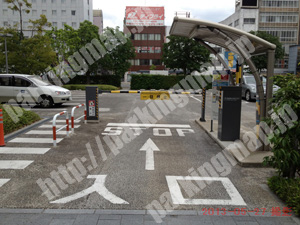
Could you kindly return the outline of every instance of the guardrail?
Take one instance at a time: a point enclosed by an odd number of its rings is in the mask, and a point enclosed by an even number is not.
[[[69,137],[69,115],[67,111],[63,111],[63,112],[56,114],[53,118],[53,146],[55,147],[57,146],[56,137],[56,133],[60,131],[66,127],[67,137]],[[66,116],[66,125],[63,126],[57,130],[56,129],[56,120],[58,116],[61,116],[64,115]]]
[[[85,104],[80,104],[80,105],[73,107],[71,113],[71,133],[74,134],[74,121],[75,123],[74,116],[75,110],[81,107],[85,106]],[[77,120],[78,120],[84,117],[84,121],[86,125],[87,121],[87,112],[85,107],[84,114],[84,115],[76,119]]]
[[[99,90],[99,94],[106,93],[110,93],[115,94],[113,93],[126,94],[138,94],[144,91],[166,91],[170,93],[168,94],[185,94],[190,95],[188,94],[199,95],[203,94],[199,91],[177,91],[161,90],[147,90],[131,91],[127,90],[129,91],[122,90],[112,91]]]

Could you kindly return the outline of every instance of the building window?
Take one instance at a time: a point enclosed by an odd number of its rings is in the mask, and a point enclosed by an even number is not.
[[[75,16],[76,15],[76,11],[74,10],[72,10],[71,13],[72,16]]]
[[[148,40],[148,34],[141,34],[141,40]]]
[[[238,26],[239,24],[239,19],[235,21],[234,22],[234,27]]]
[[[66,22],[62,22],[62,27],[64,27],[64,25],[68,24]]]
[[[52,5],[53,4],[56,3],[56,0],[51,0]]]
[[[150,46],[149,49],[149,53],[154,53],[154,46]]]
[[[137,66],[140,65],[140,61],[137,59],[135,60],[134,61],[136,62],[133,64]]]
[[[299,17],[298,13],[261,13],[260,22],[275,23],[298,23]]]
[[[10,26],[9,25],[8,21],[4,21],[3,23],[4,27]]]
[[[28,26],[28,22],[24,22],[23,25],[24,28],[27,28]]]
[[[244,18],[244,24],[255,24],[255,18]]]
[[[52,15],[55,16],[57,15],[57,10],[52,10]]]
[[[261,1],[261,3],[262,8],[263,7],[272,8],[299,8],[299,1],[295,1],[281,0],[265,0]]]
[[[149,66],[150,64],[150,60],[148,59],[140,59],[140,64],[141,66],[145,65]]]
[[[155,35],[153,34],[149,34],[148,39],[149,40],[155,40]]]
[[[47,10],[42,10],[42,14],[45,15],[47,14]]]
[[[155,47],[155,53],[161,53],[161,47]]]
[[[64,4],[66,3],[66,0],[61,0],[61,3]]]
[[[37,10],[32,10],[32,15],[35,16],[37,15]]]
[[[155,34],[155,40],[161,40],[161,35],[159,34]]]
[[[3,15],[6,16],[8,11],[7,9],[3,9]]]
[[[160,59],[153,59],[152,61],[152,65],[161,65],[161,63]]]
[[[134,34],[134,40],[141,40],[141,34]]]
[[[77,28],[77,23],[76,22],[72,22],[72,26],[73,28]]]
[[[61,13],[62,16],[66,16],[66,10],[62,10]]]
[[[57,22],[52,22],[52,26],[55,27],[57,27]]]
[[[227,26],[231,26],[232,28],[232,23],[231,23]]]

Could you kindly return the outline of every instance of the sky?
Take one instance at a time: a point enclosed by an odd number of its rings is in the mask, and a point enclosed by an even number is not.
[[[214,22],[219,22],[223,20],[229,16],[234,13],[235,3],[236,0],[175,0],[104,0],[93,0],[93,9],[102,9],[104,18],[104,28],[108,26],[113,27],[120,26],[118,27],[123,28],[123,20],[125,16],[125,10],[126,6],[165,6],[165,26],[171,26],[176,11],[187,11],[191,13],[191,18],[206,20]]]

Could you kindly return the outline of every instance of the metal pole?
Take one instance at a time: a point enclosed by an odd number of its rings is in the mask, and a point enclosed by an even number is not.
[[[202,95],[203,99],[202,104],[202,109],[201,113],[202,112],[200,120],[202,122],[206,122],[205,117],[205,113],[206,99],[206,89],[205,86],[202,90]]]
[[[273,96],[273,79],[272,79],[274,72],[275,51],[276,50],[268,50],[268,57],[267,72],[266,97],[266,118],[270,117],[269,116],[268,112],[271,110],[271,103]]]
[[[211,131],[209,132],[213,132],[213,120],[211,120]]]
[[[5,37],[5,48],[6,62],[6,72],[8,75],[8,62],[7,49],[7,40],[6,39],[8,38]]]

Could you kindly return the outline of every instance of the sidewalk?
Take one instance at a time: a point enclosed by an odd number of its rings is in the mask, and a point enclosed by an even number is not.
[[[80,210],[55,209],[0,209],[0,225],[17,225],[21,224],[26,225],[28,224],[33,225],[152,225],[157,224],[151,215],[147,214],[145,210]],[[255,216],[254,213],[248,213],[244,216],[236,216],[232,213],[224,216],[205,216],[199,211],[174,211],[166,216],[160,224],[167,225],[200,225],[204,224],[219,225],[249,224],[254,225],[276,224],[281,225],[300,225],[300,221],[299,218],[293,217],[275,217],[268,213],[263,216]]]

